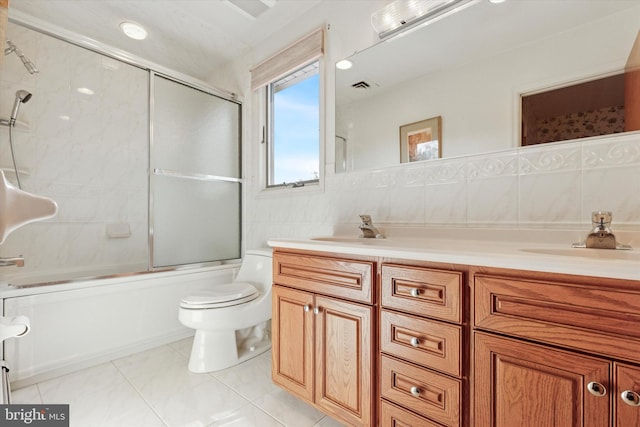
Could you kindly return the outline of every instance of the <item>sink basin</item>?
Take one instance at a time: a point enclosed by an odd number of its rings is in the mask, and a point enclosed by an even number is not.
[[[613,260],[636,261],[640,262],[640,252],[631,250],[596,249],[576,248],[557,248],[553,249],[539,248],[519,249],[523,252],[544,255],[569,257],[590,259]]]

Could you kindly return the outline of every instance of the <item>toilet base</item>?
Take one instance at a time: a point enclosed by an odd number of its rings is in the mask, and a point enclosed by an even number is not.
[[[196,330],[188,366],[189,371],[196,373],[202,373],[218,371],[238,364],[264,353],[271,348],[270,332],[267,328],[269,322],[249,328],[237,331]]]

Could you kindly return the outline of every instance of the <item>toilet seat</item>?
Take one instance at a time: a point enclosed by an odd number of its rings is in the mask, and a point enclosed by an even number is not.
[[[260,293],[254,286],[247,282],[234,282],[229,284],[219,285],[209,289],[199,291],[198,293],[185,297],[181,302],[180,307],[190,309],[206,309],[226,307],[240,304],[248,302],[258,297]]]

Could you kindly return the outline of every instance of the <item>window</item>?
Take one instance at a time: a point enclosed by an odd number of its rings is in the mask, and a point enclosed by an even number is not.
[[[272,83],[267,86],[267,186],[271,187],[291,185],[295,187],[309,183],[318,182],[320,165],[320,89],[319,62],[315,61],[311,64],[299,69]]]

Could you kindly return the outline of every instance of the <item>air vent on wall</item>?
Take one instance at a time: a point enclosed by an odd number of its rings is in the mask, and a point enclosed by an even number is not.
[[[351,85],[352,87],[362,89],[366,89],[370,87],[370,86],[371,85],[364,81],[360,81]]]

